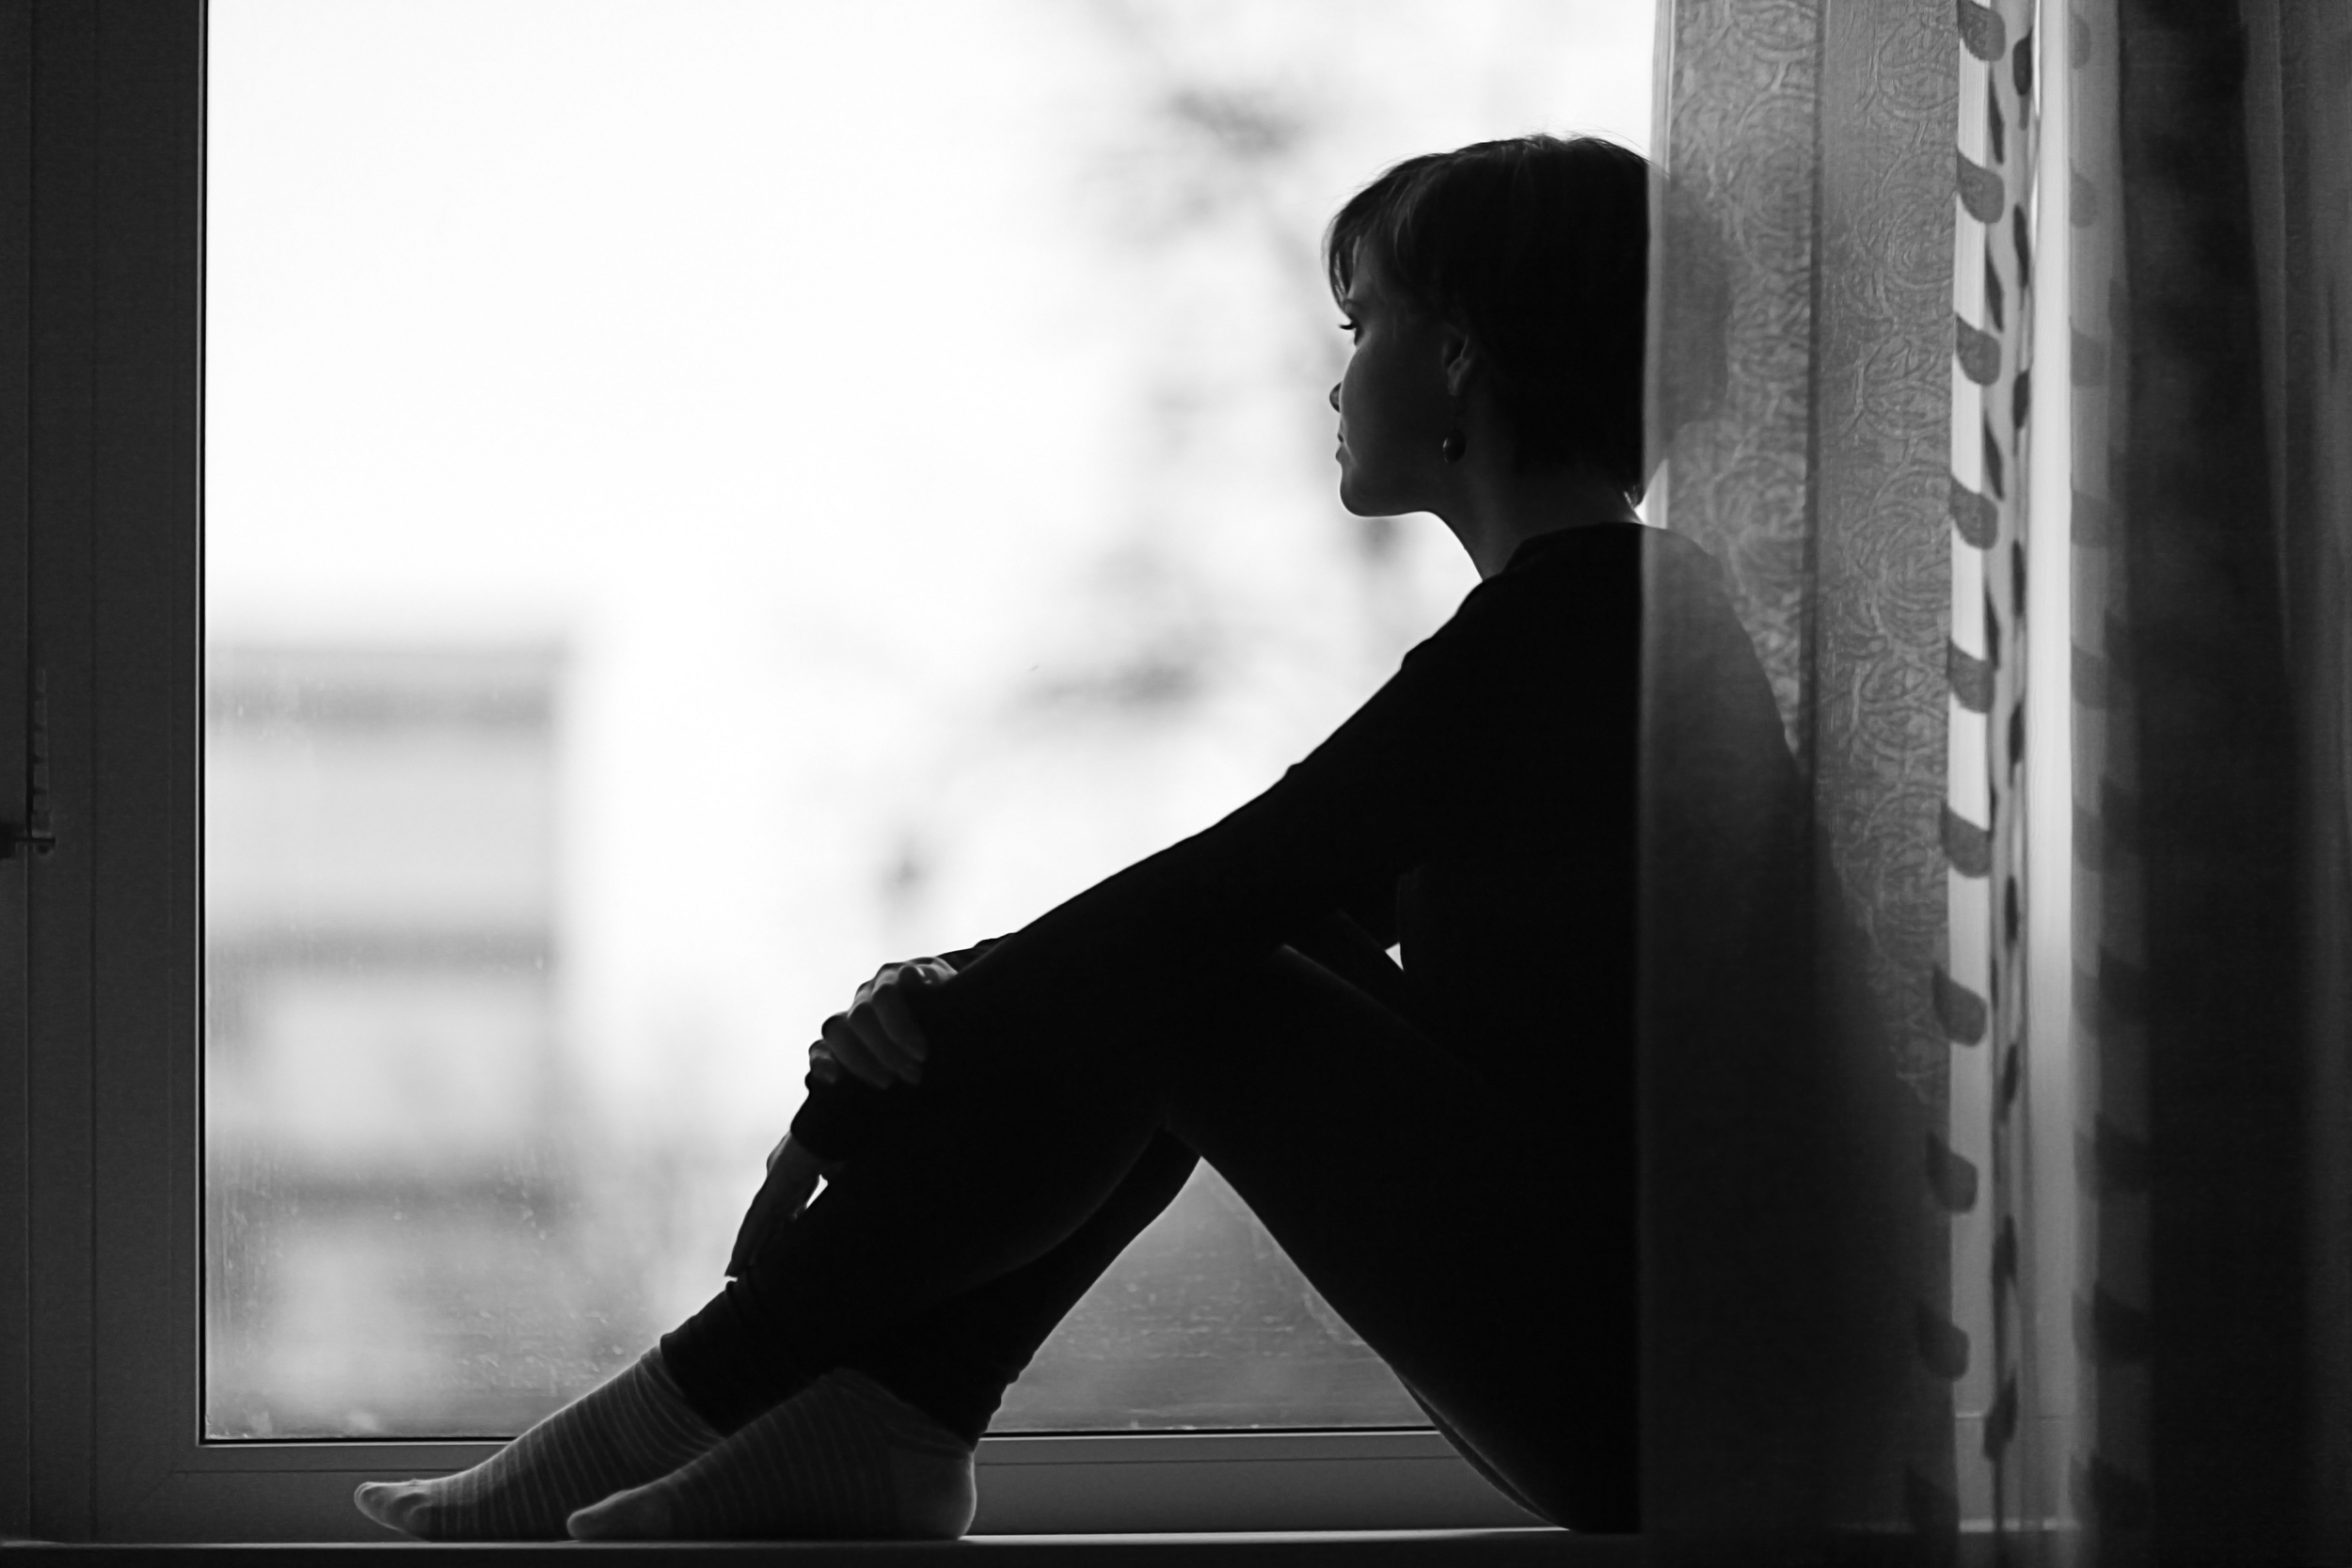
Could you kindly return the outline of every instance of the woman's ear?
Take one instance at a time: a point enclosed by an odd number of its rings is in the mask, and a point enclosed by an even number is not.
[[[1470,385],[1480,366],[1480,360],[1474,344],[1467,332],[1451,324],[1446,324],[1440,341],[1441,363],[1449,395],[1458,404],[1465,399]]]

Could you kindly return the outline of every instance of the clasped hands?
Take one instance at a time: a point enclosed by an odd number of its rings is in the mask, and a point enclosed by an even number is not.
[[[902,992],[935,985],[956,974],[953,967],[938,958],[927,957],[886,964],[858,989],[849,1008],[825,1020],[820,1039],[809,1046],[810,1073],[820,1083],[835,1083],[845,1071],[879,1089],[899,1081],[919,1085],[929,1047]],[[828,1180],[842,1163],[824,1161],[787,1133],[767,1156],[768,1176],[740,1226],[727,1274],[739,1276],[773,1229],[797,1218],[805,1208],[820,1178]]]
[[[822,1083],[834,1083],[845,1070],[874,1087],[885,1088],[897,1081],[919,1085],[930,1047],[902,993],[927,988],[952,977],[957,971],[943,958],[927,957],[883,965],[871,979],[860,986],[849,1008],[825,1020],[819,1039],[808,1048],[812,1072]]]

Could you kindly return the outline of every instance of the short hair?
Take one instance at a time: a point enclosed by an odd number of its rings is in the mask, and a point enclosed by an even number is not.
[[[1599,138],[1530,135],[1407,159],[1388,169],[1342,207],[1324,236],[1325,261],[1332,293],[1343,303],[1361,253],[1377,258],[1381,275],[1409,306],[1455,323],[1467,332],[1489,369],[1520,468],[1540,469],[1587,463],[1629,495],[1638,495],[1645,483],[1643,427],[1651,169],[1638,153]]]

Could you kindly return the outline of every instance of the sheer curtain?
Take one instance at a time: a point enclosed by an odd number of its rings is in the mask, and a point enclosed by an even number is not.
[[[1988,1055],[1983,950],[1952,929],[1958,896],[1947,843],[1974,829],[1961,869],[1982,882],[1993,838],[1979,798],[1972,825],[1954,822],[1949,755],[1982,736],[1987,680],[1962,678],[1975,707],[1955,706],[1949,667],[1991,670],[1980,641],[1955,642],[1956,556],[1981,553],[2016,516],[1979,476],[1993,457],[1973,446],[1956,466],[1955,410],[1993,394],[1955,376],[1956,347],[1981,374],[1984,351],[1955,333],[1955,152],[1965,58],[1978,81],[1967,110],[1980,118],[1988,72],[1947,7],[1683,2],[1661,15],[1659,150],[1671,181],[1659,249],[1663,521],[1716,556],[1770,678],[1802,781],[1800,909],[1773,908],[1780,883],[1758,874],[1739,879],[1759,907],[1739,911],[1711,863],[1760,863],[1765,845],[1719,843],[1722,786],[1690,765],[1690,723],[1661,690],[1647,726],[1648,984],[1649,1286],[1645,1523],[1662,1549],[1704,1556],[1777,1537],[1793,1552],[1821,1528],[1949,1541],[1962,1514],[1955,1412],[1985,1349],[1953,1315],[1975,1297],[1952,1259],[1988,1207],[1982,1117],[1955,1136],[1954,1109],[1979,1109],[1968,1053]],[[1977,151],[1979,180],[2030,188],[2030,140],[2010,135],[2006,161]],[[1652,666],[1669,669],[1678,632],[1670,606],[1652,604]],[[2009,221],[2007,195],[1967,209],[1977,227]],[[1987,443],[2009,438],[1996,410]]]
[[[1645,1523],[1663,1559],[1809,1557],[1838,1537],[1934,1562],[1982,1538],[2017,1561],[2310,1561],[2352,1552],[2352,19],[2333,5],[2092,0],[1665,0],[1659,47],[1654,517],[1714,555],[1772,687],[1797,782],[1781,800],[1740,757],[1734,723],[1683,683],[1700,625],[1670,588],[1653,589],[1645,763]],[[2028,714],[2072,710],[2071,800],[2026,789]],[[2029,563],[2068,561],[2073,648],[2028,647]],[[2066,324],[2043,397],[2054,451],[2032,451],[2036,288]],[[2028,849],[2071,837],[2074,869],[2033,885]],[[2042,98],[2055,87],[2058,168],[2041,178]],[[2037,461],[2072,502],[2028,507]]]

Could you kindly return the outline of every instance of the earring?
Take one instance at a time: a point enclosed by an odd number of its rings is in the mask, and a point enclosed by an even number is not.
[[[1457,423],[1445,435],[1440,444],[1441,456],[1446,463],[1453,464],[1460,461],[1466,450],[1466,436]]]

